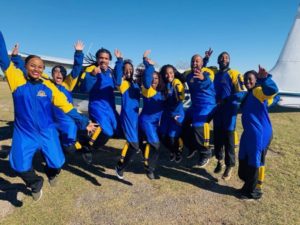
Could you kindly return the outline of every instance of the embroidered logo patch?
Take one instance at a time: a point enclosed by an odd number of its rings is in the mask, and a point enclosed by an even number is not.
[[[45,92],[42,90],[40,90],[37,94],[37,96],[42,97],[46,97],[47,96]]]

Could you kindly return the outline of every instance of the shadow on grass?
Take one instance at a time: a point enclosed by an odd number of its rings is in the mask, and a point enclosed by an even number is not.
[[[13,121],[8,121],[0,120],[0,122],[6,122],[6,126],[0,127],[0,141],[6,140],[12,138],[13,130]]]
[[[108,174],[105,173],[105,169],[106,168],[102,167],[101,162],[99,165],[95,164],[87,165],[83,160],[80,154],[80,153],[76,154],[70,155],[66,155],[66,161],[62,169],[83,178],[88,181],[97,186],[101,186],[101,185],[94,176],[95,175],[102,178],[114,180],[118,182],[122,183],[126,185],[132,185],[132,183],[128,181],[118,179],[116,176]],[[45,161],[40,153],[37,153],[34,158],[33,163],[33,168],[37,171],[44,173],[44,167]],[[111,155],[110,157],[106,157],[101,154],[100,158],[104,161],[111,161]],[[94,154],[98,156],[98,152]]]
[[[217,183],[217,179],[210,174],[205,169],[195,168],[192,167],[197,164],[198,160],[197,157],[187,160],[184,155],[183,161],[179,164],[169,161],[169,154],[167,150],[162,149],[159,160],[156,172],[160,176],[179,181],[191,184],[202,189],[220,194],[236,196],[236,189],[232,187],[224,186]],[[99,150],[95,150],[93,153],[93,162],[91,165],[87,165],[83,160],[80,153],[66,156],[66,162],[62,169],[82,178],[97,186],[102,186],[95,177],[95,176],[116,181],[126,185],[133,185],[130,181],[117,179],[117,176],[105,173],[105,168],[114,169],[120,157],[120,150],[110,147],[104,147]],[[145,174],[143,159],[141,154],[139,154],[126,170],[125,173],[130,172],[137,174]],[[44,160],[41,154],[36,154],[33,161],[33,168],[40,172],[44,172],[44,163],[40,163],[44,161]],[[1,166],[0,172],[7,174],[9,176],[14,176],[8,171],[13,171],[9,168],[8,161],[3,160],[1,164],[6,166]],[[6,186],[12,185],[12,189],[25,192],[26,188],[25,185],[18,184],[14,185],[6,182]],[[10,200],[13,203],[17,204],[16,201]],[[16,200],[16,196],[12,199]]]
[[[5,178],[0,177],[0,200],[6,201],[10,202],[13,206],[17,207],[21,207],[24,203],[22,201],[18,200],[17,196],[19,192],[21,192],[26,195],[30,195],[30,191],[26,188],[25,184],[18,183],[14,184],[9,181],[4,179]],[[0,174],[2,173],[9,177],[16,177],[16,175],[12,169],[10,167],[8,160],[4,160],[0,159]]]

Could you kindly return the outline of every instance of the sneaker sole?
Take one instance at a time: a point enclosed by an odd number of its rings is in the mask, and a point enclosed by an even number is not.
[[[122,180],[124,179],[124,176],[120,176],[117,171],[117,169],[115,169],[115,173],[118,178]]]
[[[206,166],[209,162],[211,160],[208,159],[206,163],[200,166],[199,167],[199,168],[203,168],[206,167]]]
[[[33,200],[36,202],[40,200],[42,198],[43,192],[41,188],[40,192],[36,193],[32,193]]]

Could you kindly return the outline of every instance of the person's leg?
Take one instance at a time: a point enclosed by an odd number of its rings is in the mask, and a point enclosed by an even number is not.
[[[191,158],[194,157],[197,152],[195,137],[193,134],[192,119],[189,115],[188,112],[187,114],[184,121],[182,128],[182,139],[184,144],[188,150],[187,158]]]
[[[147,177],[150,179],[154,179],[154,172],[156,168],[159,156],[159,153],[160,143],[158,142],[154,143],[151,143],[146,145],[145,152],[145,166],[147,174]]]
[[[224,153],[223,149],[224,143],[224,132],[221,127],[218,127],[214,126],[213,135],[214,133],[214,152],[215,156],[218,161],[222,161],[224,158]]]
[[[231,178],[232,170],[235,165],[235,132],[233,131],[229,131],[225,132],[225,142],[224,140],[225,148],[225,163],[226,167],[224,173],[222,177],[224,180],[228,180]]]
[[[131,143],[126,142],[123,148],[121,153],[121,157],[117,164],[116,169],[117,176],[121,179],[123,179],[123,173],[124,171],[132,162],[136,156],[140,151],[139,148],[139,144],[134,142],[129,142]]]
[[[211,156],[211,150],[210,152],[209,147],[210,131],[209,126],[206,122],[203,126],[195,127],[193,129],[196,142],[196,146],[200,156],[199,161],[199,166],[201,167],[205,167],[209,161],[209,159]]]
[[[43,178],[44,177],[39,176],[35,173],[33,169],[30,169],[30,170],[22,172],[17,172],[17,175],[25,182],[26,186],[30,188],[32,192],[32,196],[35,201],[39,200],[42,194]]]
[[[45,171],[46,174],[48,178],[48,180],[51,186],[55,186],[57,181],[57,176],[60,172],[61,168],[63,165],[65,161],[65,157],[58,138],[56,129],[48,129],[44,131],[43,132],[43,136],[44,138],[46,134],[47,136],[48,137],[42,139],[42,146],[41,151],[44,158],[46,162]]]
[[[42,194],[41,190],[43,185],[43,178],[35,173],[32,167],[32,162],[34,155],[39,147],[37,137],[39,135],[32,133],[22,133],[19,129],[15,127],[12,142],[12,146],[9,157],[9,161],[12,168],[17,174],[25,182],[26,186],[30,188],[32,192],[33,200],[39,200]]]

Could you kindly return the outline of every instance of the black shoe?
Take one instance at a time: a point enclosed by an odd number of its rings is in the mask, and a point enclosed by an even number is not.
[[[262,193],[261,189],[256,188],[251,194],[252,198],[256,200],[258,200],[262,197],[263,193]]]
[[[115,172],[118,178],[120,179],[124,179],[123,173],[124,174],[123,170],[119,169],[119,168],[117,165],[115,168]]]
[[[182,158],[182,154],[183,153],[180,152],[176,153],[175,161],[176,163],[180,163],[181,162],[183,157]]]
[[[233,168],[231,167],[226,166],[224,173],[222,177],[222,179],[226,180],[227,182],[231,177],[231,176]]]
[[[220,173],[222,171],[223,165],[222,161],[219,160],[215,169],[214,168],[214,173]]]
[[[253,201],[254,200],[250,194],[248,193],[240,193],[239,198],[239,199],[247,201]]]
[[[175,153],[170,153],[169,159],[171,160],[169,161],[174,161],[176,157]]]
[[[205,157],[201,157],[198,164],[200,168],[204,168],[208,163],[209,162],[209,158]]]
[[[154,173],[149,171],[146,173],[146,174],[149,179],[151,180],[155,179]]]
[[[189,154],[187,156],[188,159],[192,158],[192,156],[193,158],[197,151],[195,148],[193,151],[189,152]]]

